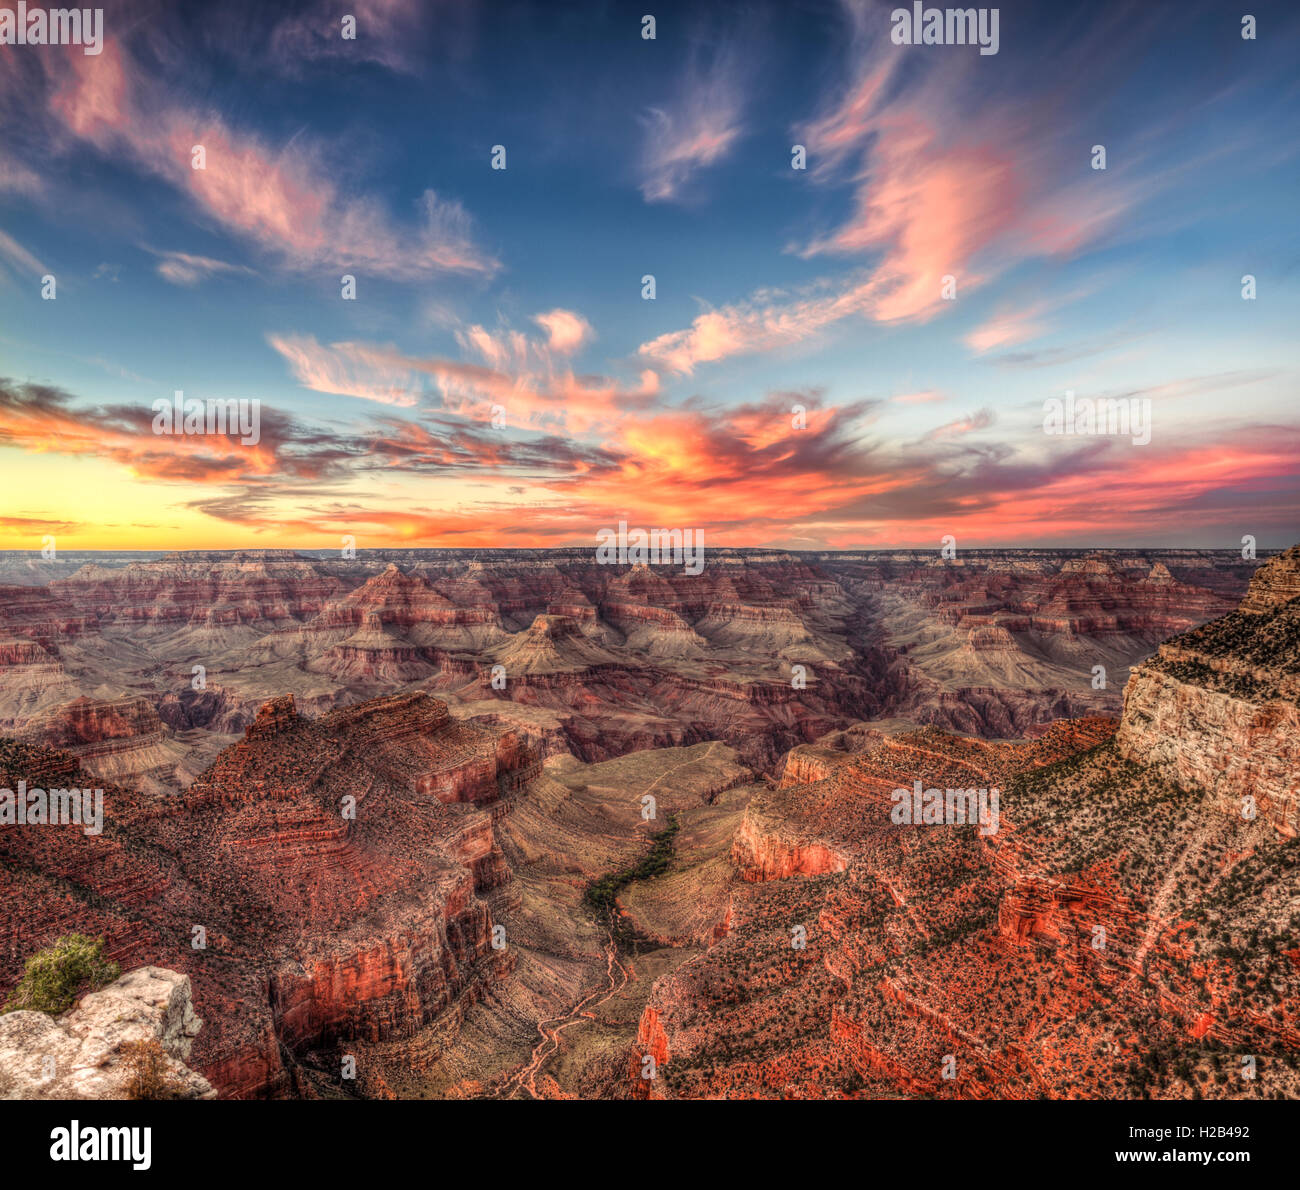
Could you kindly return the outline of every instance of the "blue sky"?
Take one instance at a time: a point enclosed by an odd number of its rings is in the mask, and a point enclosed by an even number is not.
[[[0,450],[13,477],[0,518],[7,547],[38,546],[47,531],[80,548],[329,546],[349,532],[365,545],[583,544],[616,521],[704,529],[714,543],[809,548],[936,544],[948,532],[967,545],[1074,545],[1290,545],[1300,524],[1296,470],[1297,146],[1296,16],[1284,6],[1253,6],[1258,36],[1242,39],[1240,12],[1221,5],[1000,5],[998,54],[958,45],[893,45],[889,4],[483,5],[372,0],[364,4],[229,5],[177,15],[161,4],[105,5],[105,49],[0,45]],[[190,397],[259,400],[265,429],[260,443],[154,436],[150,404],[180,388]],[[1044,436],[1043,401],[1064,394],[1151,402],[1152,441]],[[356,14],[357,39],[339,36],[342,12]],[[341,300],[342,274],[357,277],[357,300]],[[808,169],[791,169],[792,145],[806,146]],[[206,170],[190,169],[194,143],[205,144]],[[1092,145],[1106,146],[1107,169],[1091,168]],[[656,300],[641,299],[642,275],[655,275]],[[1240,296],[1245,273],[1257,276],[1256,300]],[[645,9],[656,15],[656,38],[641,37]],[[57,299],[41,300],[43,276],[56,277]],[[491,169],[492,146],[505,146],[506,169]]]

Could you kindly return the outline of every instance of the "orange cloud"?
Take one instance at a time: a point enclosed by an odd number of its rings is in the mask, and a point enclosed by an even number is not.
[[[556,354],[571,355],[589,343],[594,336],[594,332],[589,322],[583,317],[575,312],[557,308],[548,312],[534,316],[534,321],[547,332],[549,349]]]
[[[425,412],[414,419],[387,413],[360,431],[324,431],[263,412],[262,442],[249,448],[228,437],[154,437],[148,408],[82,408],[54,389],[0,384],[0,447],[111,461],[131,484],[135,476],[163,482],[188,512],[278,545],[306,545],[318,534],[358,533],[378,544],[523,545],[589,543],[597,530],[624,519],[645,525],[702,528],[715,545],[763,545],[776,541],[831,548],[934,543],[949,532],[971,545],[1182,541],[1193,524],[1207,545],[1244,534],[1291,536],[1300,517],[1300,426],[1171,426],[1147,447],[1112,438],[1052,439],[1034,423],[998,440],[971,432],[993,426],[989,410],[967,415],[911,442],[885,442],[867,433],[879,403],[827,406],[819,392],[773,393],[760,401],[727,409],[694,405],[621,419],[594,445],[538,434],[524,437],[446,412]],[[31,536],[27,521],[84,521],[84,509],[101,506],[100,491],[76,493],[64,482],[65,506],[41,504],[42,518],[15,506],[12,533]],[[115,527],[104,522],[77,532],[85,547],[121,545]]]
[[[578,434],[609,426],[652,403],[660,386],[654,370],[643,370],[636,385],[624,385],[604,377],[576,373],[564,359],[592,338],[591,326],[582,316],[567,310],[553,310],[533,318],[547,334],[544,340],[507,329],[494,333],[479,325],[458,328],[455,336],[465,352],[483,359],[484,364],[408,355],[394,347],[345,341],[322,346],[313,336],[269,335],[268,342],[287,360],[296,378],[309,389],[409,407],[434,398],[444,411],[487,422],[498,405],[506,426],[539,428],[559,427]]]

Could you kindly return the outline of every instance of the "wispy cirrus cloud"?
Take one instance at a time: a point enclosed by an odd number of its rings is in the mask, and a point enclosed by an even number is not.
[[[735,46],[725,42],[708,56],[702,46],[696,45],[672,101],[647,108],[642,116],[643,142],[639,164],[640,188],[647,202],[670,202],[684,199],[692,180],[699,172],[727,158],[743,134],[742,120],[745,79],[741,56]]]
[[[870,276],[842,287],[823,282],[794,291],[766,290],[749,299],[701,312],[686,329],[666,332],[640,345],[637,352],[648,361],[678,375],[690,375],[701,364],[723,360],[736,355],[762,353],[804,341],[851,316],[869,313],[879,284]]]
[[[254,275],[254,269],[209,257],[179,251],[146,249],[160,259],[155,271],[166,280],[180,286],[192,287],[209,278],[221,275]]]
[[[1091,188],[1064,184],[1060,128],[1029,117],[1004,79],[1005,93],[969,58],[907,56],[888,42],[888,24],[877,5],[847,4],[851,66],[846,81],[823,100],[821,110],[795,128],[795,140],[807,146],[812,182],[852,188],[851,212],[836,225],[789,245],[790,251],[809,259],[841,257],[854,261],[853,269],[792,292],[765,290],[702,312],[685,328],[666,332],[640,345],[640,354],[679,374],[691,374],[697,366],[744,354],[763,353],[816,336],[845,320],[860,317],[883,323],[924,322],[951,305],[943,299],[946,286],[963,296],[1029,258],[1073,255],[1094,244],[1155,191],[1156,182],[1133,171]],[[1090,43],[1073,51],[1082,57],[1096,48]]]
[[[396,222],[376,198],[347,192],[318,149],[301,136],[276,149],[256,134],[236,128],[219,114],[188,103],[141,69],[122,45],[109,40],[98,57],[70,56],[54,71],[48,108],[66,132],[106,153],[117,153],[186,194],[207,218],[292,269],[349,268],[400,280],[414,280],[445,272],[490,276],[500,267],[495,258],[476,243],[471,220],[461,204],[425,189],[416,203],[415,220]],[[202,145],[205,168],[193,168],[193,147]]]
[[[0,148],[0,193],[10,193],[31,196],[39,195],[45,188],[44,182],[36,172],[15,159]]]
[[[964,341],[969,348],[980,355],[997,348],[1014,346],[1038,337],[1047,329],[1044,317],[1047,308],[1044,303],[1033,303],[1027,306],[1016,308],[1003,307],[964,337]]]
[[[414,377],[410,368],[403,365],[397,349],[347,341],[322,345],[312,335],[269,334],[267,343],[286,360],[294,376],[301,385],[315,392],[342,395],[389,405],[413,407],[419,400],[418,378]]]
[[[0,257],[17,275],[34,280],[45,274],[45,268],[37,258],[10,235],[0,229]]]
[[[929,430],[924,437],[924,441],[934,441],[962,436],[986,429],[994,425],[996,417],[992,409],[987,407]]]
[[[574,311],[554,309],[532,318],[544,333],[542,337],[505,327],[492,331],[479,324],[456,325],[455,338],[466,359],[414,356],[390,345],[350,341],[321,344],[311,335],[271,334],[266,341],[286,359],[296,379],[307,388],[398,406],[433,405],[448,412],[486,422],[498,406],[508,425],[533,428],[562,428],[575,434],[615,424],[631,413],[651,407],[659,391],[658,374],[646,368],[635,383],[622,383],[604,376],[575,372],[569,358],[594,336],[588,321]]]
[[[1051,330],[1057,314],[1063,309],[1098,292],[1106,278],[1095,275],[1085,281],[1051,293],[1043,293],[1042,287],[1036,287],[1031,293],[1021,292],[999,301],[990,315],[963,337],[964,344],[978,356],[1000,348],[1009,348],[1041,337]]]

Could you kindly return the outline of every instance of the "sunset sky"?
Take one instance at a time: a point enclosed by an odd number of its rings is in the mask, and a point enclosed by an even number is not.
[[[299,5],[104,3],[104,49],[0,45],[0,548],[37,550],[48,533],[65,549],[333,547],[350,534],[359,546],[582,546],[616,524],[703,529],[707,544],[822,548],[960,546],[1238,546],[1246,533],[1268,548],[1300,541],[1299,253],[1300,79],[1292,59],[1298,10],[1285,4],[1000,5],[1000,48],[892,45],[889,3],[523,4],[323,0]],[[178,390],[188,398],[260,400],[262,440],[153,434],[153,403]],[[1150,400],[1152,439],[1044,434],[1043,401],[1065,395]],[[1258,17],[1257,39],[1241,38],[1242,7]],[[357,39],[340,37],[342,14],[356,15]],[[807,169],[791,168],[793,145],[806,146]],[[642,14],[656,15],[656,38],[642,38]],[[1243,275],[1256,277],[1257,299],[1242,300]],[[341,297],[342,275],[356,277],[356,300]]]

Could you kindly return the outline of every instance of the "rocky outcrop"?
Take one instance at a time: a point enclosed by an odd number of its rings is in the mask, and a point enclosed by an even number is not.
[[[969,632],[965,646],[967,650],[977,653],[1013,653],[1016,647],[1015,641],[1005,625],[973,626]]]
[[[670,609],[650,606],[645,604],[605,603],[600,610],[602,617],[625,634],[625,647],[642,651],[648,656],[663,657],[680,657],[698,655],[708,644],[682,616]]]
[[[1291,601],[1300,597],[1300,546],[1293,546],[1255,571],[1239,610],[1249,614],[1265,614],[1276,611]]]
[[[245,741],[269,741],[294,730],[299,724],[299,717],[296,710],[294,696],[284,695],[268,701],[260,707],[253,722],[244,729]]]
[[[493,655],[493,661],[503,667],[508,681],[511,676],[518,678],[588,670],[596,667],[621,665],[619,657],[584,634],[582,621],[567,616],[538,615],[525,633],[511,640],[507,646]]]
[[[175,971],[149,966],[130,971],[100,990],[86,994],[76,1006],[59,1017],[31,1011],[18,1011],[0,1016],[0,1099],[127,1099],[132,1070],[128,1047],[135,1042],[158,1042],[164,1056],[162,1062],[169,1098],[210,1099],[217,1095],[206,1079],[185,1065],[203,1023],[193,1010],[190,978]]]
[[[758,816],[747,813],[744,823],[734,843],[732,858],[742,880],[761,881],[787,879],[795,875],[810,876],[831,872],[843,871],[848,864],[845,856],[819,842],[789,838],[762,821]]]
[[[834,748],[816,745],[800,745],[790,750],[784,759],[780,782],[782,786],[809,784],[827,778],[833,769],[847,758],[847,752]]]
[[[1149,765],[1182,788],[1209,790],[1222,813],[1252,817],[1257,814],[1288,838],[1300,833],[1300,548],[1273,558],[1256,573],[1239,610],[1162,645],[1155,656],[1133,672],[1125,692],[1124,715],[1117,741],[1122,753],[1135,762]]]

